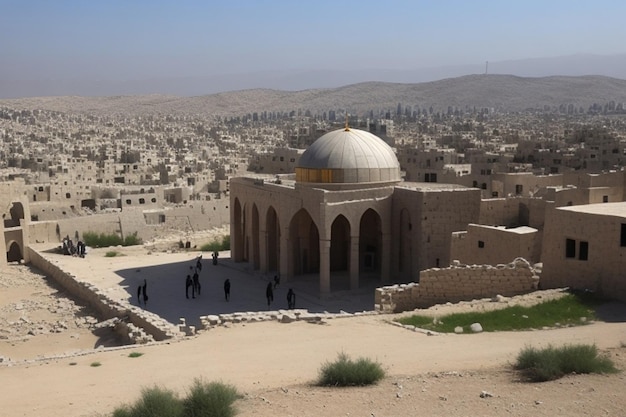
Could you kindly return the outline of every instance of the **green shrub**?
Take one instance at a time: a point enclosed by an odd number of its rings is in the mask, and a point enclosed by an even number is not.
[[[369,359],[365,358],[360,358],[355,361],[351,359],[344,353],[340,353],[335,361],[325,363],[320,370],[318,384],[324,386],[358,386],[369,385],[375,383],[384,377],[384,372],[380,364]]]
[[[235,410],[233,406],[234,401],[238,398],[238,394],[235,388],[231,386],[216,382],[207,383],[197,378],[183,402],[184,412],[185,417],[231,417],[235,415]]]
[[[133,358],[135,358],[143,356],[143,353],[139,352],[131,352],[128,356],[128,357]]]
[[[89,365],[92,367],[97,367],[101,366],[101,363],[96,361],[97,362],[93,362]]]
[[[121,406],[114,410],[112,417],[231,417],[235,415],[233,404],[239,395],[234,387],[217,382],[207,383],[197,379],[192,386],[189,393],[184,399],[180,399],[173,391],[158,387],[143,389],[141,397],[133,404]]]
[[[522,350],[518,356],[514,367],[518,370],[522,371],[529,380],[536,382],[547,381],[557,379],[567,374],[576,373],[612,373],[617,371],[612,361],[608,357],[598,355],[597,347],[594,345],[580,345],[567,345],[560,348],[556,348],[551,346],[540,350],[531,347],[527,347]]]
[[[105,253],[105,257],[115,257],[120,255],[120,253],[116,251],[108,251]]]
[[[127,246],[138,245],[142,243],[141,240],[137,236],[137,232],[128,235],[123,239],[115,233],[111,234],[91,232],[85,232],[83,235],[83,239],[86,245],[95,248],[115,246]]]
[[[183,417],[183,405],[174,392],[163,388],[154,387],[147,389],[143,389],[141,397],[134,405],[126,405],[114,410],[112,417]]]
[[[220,251],[230,250],[230,235],[224,235],[221,240],[215,239],[209,243],[204,243],[206,244],[201,245],[200,250],[205,252],[209,252]]]

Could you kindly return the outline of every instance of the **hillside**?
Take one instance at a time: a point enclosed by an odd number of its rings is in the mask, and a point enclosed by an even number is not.
[[[153,114],[206,115],[235,116],[253,112],[272,111],[310,110],[315,113],[331,110],[347,109],[351,113],[361,114],[370,110],[395,110],[398,104],[446,110],[448,106],[464,107],[487,107],[505,111],[518,111],[530,108],[541,108],[546,105],[551,107],[567,104],[586,109],[593,103],[603,104],[609,101],[626,102],[626,80],[597,76],[584,76],[574,77],[558,76],[535,78],[491,74],[487,75],[473,75],[415,84],[368,82],[330,89],[314,89],[299,91],[284,91],[265,89],[254,89],[192,97],[183,97],[160,95],[97,97],[49,97],[0,100],[0,106],[15,108],[43,109],[67,112],[78,112],[94,114],[123,114],[128,115]]]

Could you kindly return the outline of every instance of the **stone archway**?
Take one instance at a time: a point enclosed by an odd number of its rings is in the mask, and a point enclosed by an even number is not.
[[[361,217],[360,225],[359,240],[359,262],[361,271],[380,272],[382,261],[382,225],[380,215],[372,209],[367,209]]]
[[[267,267],[268,271],[279,271],[280,255],[280,227],[276,211],[271,205],[267,210],[266,219],[267,245]]]
[[[310,215],[305,209],[301,209],[295,214],[290,223],[289,231],[290,235],[290,249],[294,275],[298,275],[319,272],[320,268],[320,259],[319,232],[317,227]]]
[[[348,271],[350,264],[350,224],[344,215],[338,215],[333,222],[331,226],[330,260],[330,271]]]
[[[233,209],[233,216],[232,223],[231,238],[233,246],[233,258],[235,262],[240,262],[244,260],[244,236],[243,217],[242,208],[239,199],[235,198]]]
[[[19,262],[23,261],[22,250],[19,244],[15,241],[11,241],[8,246],[7,254],[6,254],[8,263],[9,262]]]

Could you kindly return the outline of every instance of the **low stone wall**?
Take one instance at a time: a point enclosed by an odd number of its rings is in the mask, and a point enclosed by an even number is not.
[[[375,309],[381,312],[394,313],[413,310],[419,308],[427,308],[434,305],[450,302],[468,301],[474,299],[498,296],[511,296],[528,293],[538,289],[539,278],[530,264],[522,258],[517,258],[511,263],[494,266],[488,265],[463,265],[456,263],[448,268],[434,268],[421,271],[419,283],[403,284],[383,287],[376,289],[375,298]]]
[[[107,295],[95,286],[63,270],[58,266],[52,263],[38,252],[29,247],[30,257],[30,262],[68,292],[73,297],[96,311],[99,319],[111,323],[115,330],[126,343],[145,343],[155,340],[159,341],[183,336],[174,325],[166,321],[157,315],[125,302],[121,302],[110,299]]]

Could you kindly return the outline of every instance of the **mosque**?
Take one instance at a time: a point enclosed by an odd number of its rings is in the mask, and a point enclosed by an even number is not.
[[[435,267],[447,267],[450,263],[450,241],[452,232],[466,230],[468,224],[478,222],[480,210],[480,190],[451,184],[404,182],[401,177],[400,165],[393,149],[378,137],[366,131],[351,128],[347,127],[333,131],[317,139],[301,156],[294,175],[274,178],[256,176],[232,178],[230,182],[231,256],[235,262],[247,262],[256,271],[270,275],[279,274],[283,282],[319,276],[320,293],[357,289],[367,281],[373,280],[378,284],[397,282],[418,282],[420,270]]]

